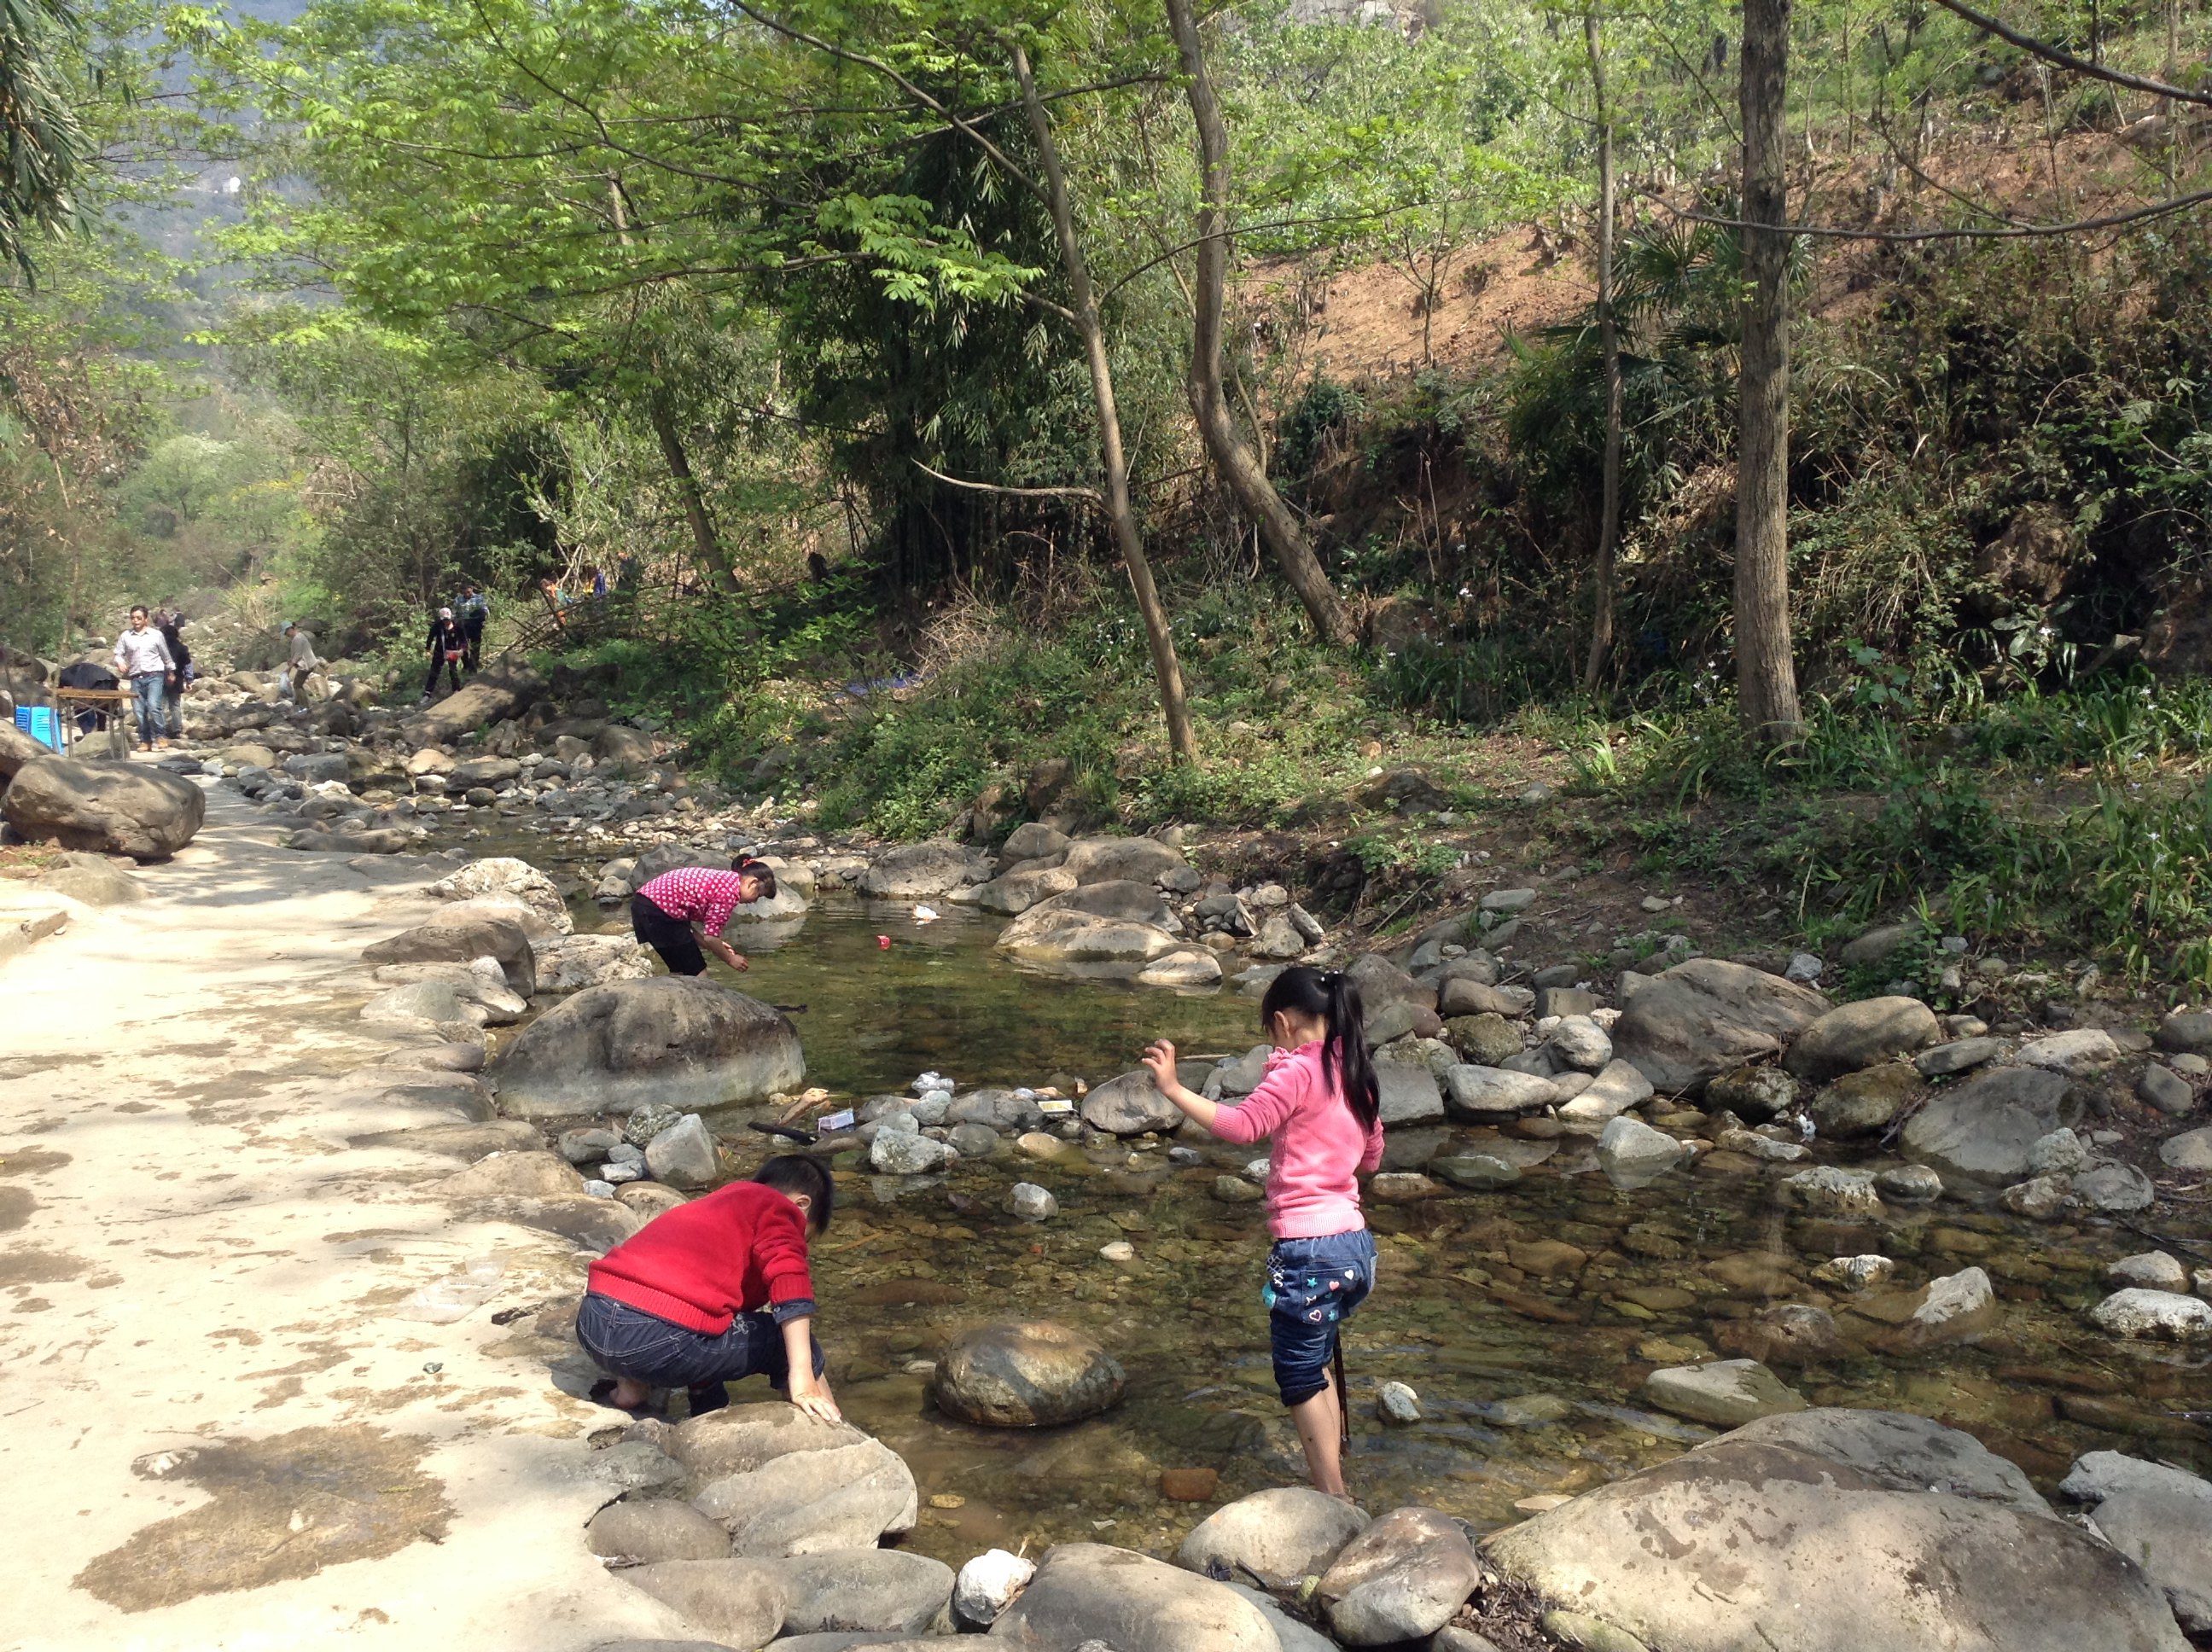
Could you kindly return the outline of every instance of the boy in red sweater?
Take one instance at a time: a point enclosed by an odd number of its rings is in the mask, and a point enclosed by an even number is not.
[[[811,1327],[816,1309],[808,1264],[808,1233],[826,1230],[832,1213],[835,1187],[826,1167],[801,1155],[769,1158],[750,1181],[733,1183],[665,1212],[592,1266],[576,1327],[580,1344],[611,1379],[593,1387],[592,1398],[635,1412],[647,1406],[652,1388],[686,1386],[694,1416],[727,1405],[726,1382],[761,1373],[805,1413],[834,1422],[840,1417]]]

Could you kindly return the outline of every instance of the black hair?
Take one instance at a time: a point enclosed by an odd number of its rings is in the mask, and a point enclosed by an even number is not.
[[[818,1160],[799,1154],[785,1154],[767,1158],[750,1180],[787,1194],[806,1194],[812,1200],[809,1221],[817,1236],[830,1227],[835,1200],[834,1181],[829,1169]]]
[[[1358,987],[1341,972],[1322,972],[1303,964],[1285,969],[1268,987],[1260,1005],[1263,1028],[1279,1012],[1324,1019],[1329,1028],[1322,1045],[1323,1073],[1336,1082],[1349,1108],[1364,1127],[1372,1128],[1379,1118],[1379,1087],[1364,1032],[1364,1011]]]
[[[747,856],[738,856],[731,860],[731,870],[742,877],[750,877],[759,881],[763,898],[772,899],[777,896],[777,882],[775,872],[766,862]]]

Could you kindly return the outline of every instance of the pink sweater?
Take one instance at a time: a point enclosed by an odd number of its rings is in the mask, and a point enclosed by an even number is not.
[[[1322,1042],[1314,1042],[1292,1051],[1276,1050],[1268,1056],[1265,1079],[1240,1105],[1219,1108],[1211,1133],[1222,1140],[1243,1145],[1273,1137],[1267,1192],[1269,1230],[1279,1239],[1319,1237],[1364,1228],[1356,1173],[1370,1173],[1380,1164],[1385,1140],[1381,1123],[1364,1130],[1338,1088],[1324,1072]]]

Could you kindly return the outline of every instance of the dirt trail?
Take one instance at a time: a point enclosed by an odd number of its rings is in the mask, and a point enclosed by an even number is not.
[[[356,1015],[374,988],[357,959],[362,947],[423,916],[423,866],[286,852],[243,800],[214,790],[206,829],[173,864],[142,869],[151,899],[89,915],[0,970],[0,1481],[12,1488],[7,1649],[471,1648],[564,1652],[624,1636],[681,1635],[681,1622],[605,1574],[583,1547],[581,1525],[611,1495],[581,1436],[609,1415],[553,1388],[559,1311],[580,1284],[580,1258],[562,1240],[453,1209],[425,1188],[465,1161],[389,1140],[457,1120],[450,1092],[395,1091],[368,1066],[392,1055]],[[486,1254],[506,1263],[501,1295],[458,1323],[441,1327],[391,1316],[407,1293]],[[549,1336],[532,1315],[495,1326],[494,1313],[544,1303]]]

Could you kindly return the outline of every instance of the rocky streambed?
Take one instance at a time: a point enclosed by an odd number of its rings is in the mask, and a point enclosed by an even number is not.
[[[1872,1644],[1848,1607],[1887,1613],[1963,1646],[2175,1645],[2203,1548],[2195,1478],[2120,1484],[2094,1477],[2108,1456],[2212,1468],[2203,1203],[2212,1142],[2202,1124],[2211,1016],[2140,1017],[1977,953],[1963,937],[1946,964],[1972,1007],[1940,1017],[1902,981],[1855,1003],[1820,989],[1835,978],[1820,959],[1706,958],[1680,936],[1614,933],[1604,957],[1560,942],[1557,896],[1507,881],[1377,948],[1330,936],[1282,887],[1221,878],[1179,843],[1078,839],[1027,829],[996,853],[824,841],[799,820],[701,818],[679,806],[562,826],[538,801],[491,792],[404,846],[432,850],[459,815],[462,843],[529,848],[536,862],[441,855],[368,841],[362,778],[311,781],[218,755],[230,779],[279,809],[309,801],[311,784],[356,822],[309,851],[373,853],[445,902],[430,922],[369,947],[356,979],[362,1027],[395,1046],[388,1093],[430,1098],[455,1114],[411,1144],[473,1162],[426,1190],[459,1207],[544,1231],[584,1260],[693,1190],[742,1172],[772,1145],[751,1126],[852,1111],[817,1151],[840,1173],[845,1207],[817,1266],[841,1396],[878,1449],[890,1449],[913,1485],[867,1542],[894,1538],[896,1620],[869,1632],[904,1633],[918,1602],[990,1551],[1046,1557],[1006,1637],[1036,1646],[1306,1645],[1310,1623],[1353,1645],[1409,1639],[1414,1601],[1437,1646]],[[1186,1127],[1127,1068],[1136,1042],[1170,1034],[1194,1056],[1188,1081],[1232,1099],[1255,1083],[1255,988],[1285,955],[1352,968],[1384,1074],[1390,1147],[1368,1191],[1382,1284],[1347,1339],[1355,1433],[1349,1472],[1373,1510],[1393,1510],[1347,1571],[1340,1548],[1286,1568],[1218,1556],[1234,1579],[1288,1588],[1297,1619],[1261,1625],[1199,1588],[1199,1570],[1152,1570],[1218,1508],[1299,1477],[1266,1370],[1262,1166]],[[714,1600],[753,1599],[764,1637],[862,1609],[815,1610],[823,1569],[729,1570],[810,1553],[757,1554],[684,1456],[678,1418],[592,1436],[626,1455],[622,1509],[688,1532],[704,1555],[611,1537],[610,1558],[724,1570],[669,1575],[689,1621],[740,1644]],[[626,891],[657,863],[763,849],[781,859],[794,904],[739,943],[761,960],[744,981],[670,982],[618,932]],[[979,1330],[1009,1320],[1057,1327],[1086,1353],[1090,1397],[1023,1428],[957,1390],[957,1364]],[[520,1305],[519,1343],[580,1393],[591,1376],[568,1340],[562,1303]],[[1695,1562],[1652,1573],[1620,1534],[1655,1523]],[[683,1014],[687,1062],[634,1031]],[[1879,969],[1894,939],[1866,936],[1856,965]]]

